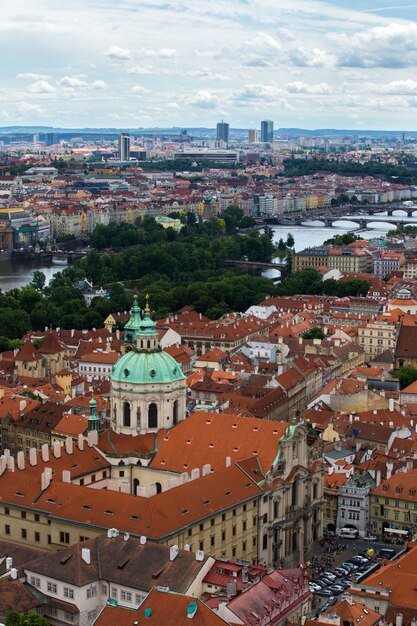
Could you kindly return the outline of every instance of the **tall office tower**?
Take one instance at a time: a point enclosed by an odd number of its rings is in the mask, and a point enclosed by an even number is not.
[[[221,140],[228,144],[229,140],[229,124],[222,121],[223,122],[217,123],[217,131],[216,138],[217,140]]]
[[[127,133],[122,133],[118,139],[118,157],[120,161],[129,161],[130,155],[130,135]]]
[[[58,143],[58,135],[55,133],[45,133],[44,137],[45,145],[45,146],[49,147],[54,145]]]
[[[264,143],[273,143],[273,121],[269,120],[263,120],[265,121],[261,121],[261,142]]]
[[[248,143],[258,143],[259,139],[259,134],[257,129],[249,129],[248,134]]]

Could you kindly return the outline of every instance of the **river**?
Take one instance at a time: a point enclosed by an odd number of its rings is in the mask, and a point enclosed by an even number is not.
[[[50,264],[31,262],[21,262],[13,261],[10,259],[5,259],[0,256],[0,287],[3,292],[13,288],[18,288],[31,283],[33,271],[38,270],[42,271],[46,277],[46,283],[48,283],[55,273],[63,270],[67,266],[60,264]]]
[[[289,232],[293,235],[295,243],[295,250],[299,251],[310,246],[318,246],[336,234],[358,229],[356,224],[352,222],[340,221],[333,226],[325,228],[320,222],[310,222],[308,227],[304,226],[273,226],[273,240],[277,243],[281,237],[285,241]],[[28,284],[32,278],[32,273],[36,269],[45,273],[47,284],[54,274],[62,270],[65,266],[56,264],[24,263],[3,259],[0,254],[0,288],[4,291]],[[389,229],[393,229],[392,225],[374,222],[375,229],[371,227],[358,233],[365,239],[383,237]],[[267,270],[264,275],[271,278],[278,276],[279,272],[275,270]]]
[[[355,231],[364,239],[372,239],[384,237],[388,231],[395,227],[389,224],[374,222],[375,229],[372,227],[372,223],[368,224],[369,228],[365,230],[357,231],[357,224],[353,222],[343,221],[336,222],[333,227],[324,227],[322,223],[318,221],[310,221],[308,227],[304,226],[272,226],[274,243],[278,243],[279,239],[286,240],[288,233],[292,233],[295,243],[294,248],[296,252],[300,251],[307,247],[320,246],[323,242],[337,234],[341,234],[345,232]],[[270,278],[275,278],[279,277],[279,271],[271,269],[263,272],[263,276]],[[279,263],[282,260],[276,259]],[[371,216],[368,217],[371,221]]]

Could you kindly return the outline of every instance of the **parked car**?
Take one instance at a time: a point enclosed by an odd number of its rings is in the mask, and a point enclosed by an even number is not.
[[[327,589],[323,589],[319,591],[317,591],[316,590],[315,595],[325,597],[330,597],[333,595],[331,591]]]
[[[395,550],[386,548],[383,548],[379,551],[378,556],[385,559],[391,559],[396,554]]]
[[[325,584],[324,581],[323,581],[319,579],[315,579],[309,584],[313,584],[315,585],[319,588],[321,589],[325,587],[327,587],[328,583]]]
[[[345,577],[350,573],[350,569],[346,567],[347,568],[341,567],[339,567],[335,569],[335,572],[338,572],[340,575],[340,577]]]
[[[333,582],[336,580],[337,576],[329,571],[327,571],[322,574],[322,577],[326,577],[327,578]]]
[[[336,584],[329,587],[329,590],[335,593],[335,594],[339,594],[344,592],[344,588],[340,585]]]
[[[310,590],[313,591],[317,591],[319,590],[323,588],[318,584],[314,582],[310,581],[309,586]]]
[[[349,586],[350,588],[352,583],[350,581],[344,580],[345,581],[340,581],[340,583],[339,583],[345,590],[349,588]]]
[[[369,542],[373,542],[377,541],[377,537],[373,535],[369,535],[365,536],[364,540]]]

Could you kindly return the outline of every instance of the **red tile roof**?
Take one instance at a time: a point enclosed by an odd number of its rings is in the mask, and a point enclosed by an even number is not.
[[[175,428],[166,432],[152,461],[150,467],[178,472],[190,471],[196,467],[200,468],[205,464],[210,463],[212,471],[217,471],[225,467],[227,457],[231,458],[232,463],[254,456],[258,457],[263,473],[267,472],[273,464],[277,454],[280,440],[288,427],[288,423],[267,421],[254,418],[247,418],[223,414],[204,412],[197,412],[178,424]]]

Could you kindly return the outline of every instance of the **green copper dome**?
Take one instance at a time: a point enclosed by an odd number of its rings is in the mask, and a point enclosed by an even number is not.
[[[180,365],[167,353],[161,350],[156,351],[144,352],[130,351],[123,355],[115,364],[112,371],[112,382],[140,384],[161,383],[167,384],[185,379]]]

